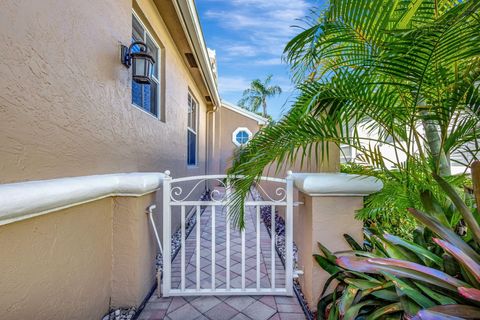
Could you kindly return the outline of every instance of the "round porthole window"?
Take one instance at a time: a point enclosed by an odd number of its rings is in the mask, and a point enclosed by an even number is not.
[[[251,131],[247,128],[243,127],[240,127],[235,130],[232,135],[232,140],[235,145],[240,146],[245,145],[251,139],[252,135]]]

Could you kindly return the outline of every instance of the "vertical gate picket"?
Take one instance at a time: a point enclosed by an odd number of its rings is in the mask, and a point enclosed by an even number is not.
[[[285,275],[285,287],[287,294],[292,295],[293,293],[293,282],[292,284],[293,276],[293,185],[294,181],[292,172],[289,170],[286,180],[286,224],[285,228],[286,234],[285,244],[286,248]]]
[[[163,181],[163,244],[164,245],[163,252],[163,285],[162,287],[164,296],[169,296],[171,287],[171,221],[170,190],[171,186],[170,184],[172,179],[170,176],[170,171],[165,171],[165,177]]]
[[[230,230],[231,226],[230,221],[230,214],[229,207],[227,204],[226,209],[226,291],[230,290]],[[226,188],[226,201],[230,200],[231,193],[230,195],[231,190],[230,183],[231,182],[227,181]]]
[[[276,278],[275,272],[275,260],[276,250],[275,248],[276,230],[275,220],[276,216],[275,212],[276,208],[274,204],[271,207],[271,274],[271,286],[272,290],[275,290],[276,286],[275,282]]]
[[[241,288],[243,292],[245,289],[245,227],[241,232]]]
[[[216,248],[215,234],[216,222],[216,216],[215,205],[212,205],[211,210],[211,240],[211,245],[212,249],[211,256],[211,282],[212,290],[214,291],[216,287],[215,280],[215,268]]]
[[[185,206],[181,206],[181,290],[184,291],[185,289],[185,236],[186,238],[185,231]]]
[[[196,288],[198,292],[200,289],[200,239],[201,235],[200,228],[201,228],[200,205],[197,205],[196,208]]]
[[[261,286],[260,281],[260,238],[260,211],[260,207],[258,204],[256,207],[256,287],[259,291]]]

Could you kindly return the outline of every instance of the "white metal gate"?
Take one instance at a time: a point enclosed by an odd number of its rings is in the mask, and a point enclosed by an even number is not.
[[[263,197],[245,199],[245,210],[250,207],[251,217],[250,224],[243,230],[234,229],[229,220],[229,198],[232,192],[225,175],[215,175],[197,176],[173,179],[168,175],[163,181],[163,277],[162,292],[164,296],[231,295],[293,295],[292,281],[293,277],[293,181],[290,173],[286,179],[262,177],[257,185]],[[285,265],[279,265],[275,240],[275,211],[277,207],[285,207]],[[172,269],[171,223],[176,214],[180,216],[180,243],[180,260]],[[191,200],[194,190],[206,184],[215,185],[215,189],[211,189],[208,200]],[[265,207],[271,207],[271,238],[269,238],[261,217],[261,209]],[[270,196],[265,190],[267,185],[274,186],[274,196]],[[282,267],[281,280],[277,274]],[[202,212],[209,212],[209,216],[202,216]],[[190,230],[193,237],[187,237]],[[188,230],[187,225],[193,226]]]

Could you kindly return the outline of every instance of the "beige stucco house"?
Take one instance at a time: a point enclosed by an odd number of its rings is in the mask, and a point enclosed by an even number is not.
[[[0,131],[1,161],[0,183],[38,179],[48,179],[61,177],[136,171],[162,171],[168,169],[176,176],[205,173],[208,169],[206,163],[213,158],[216,150],[206,145],[214,145],[216,111],[220,106],[220,99],[196,14],[192,14],[190,1],[116,1],[103,0],[99,1],[36,1],[30,2],[2,1],[0,10],[1,38],[2,42],[0,71],[1,121]],[[119,52],[120,44],[130,44],[133,36],[150,44],[156,60],[155,84],[150,98],[147,86],[132,85],[131,72],[120,63]],[[191,131],[195,144],[191,159],[187,159],[187,133]]]
[[[143,176],[115,175],[104,178],[88,176],[134,172],[162,172],[168,170],[176,177],[223,172],[236,145],[231,140],[235,130],[243,128],[238,137],[245,144],[244,131],[248,139],[266,122],[260,117],[221,102],[216,83],[216,67],[206,48],[193,1],[175,0],[24,1],[8,0],[0,2],[0,184],[10,185],[14,199],[2,199],[0,234],[0,312],[2,319],[30,319],[33,313],[36,319],[95,319],[106,313],[110,306],[138,305],[154,285],[154,263],[156,250],[144,211],[149,204],[162,202],[154,195],[159,183]],[[145,41],[156,62],[151,86],[132,83],[131,70],[120,63],[120,44],[128,45],[134,40]],[[31,189],[37,198],[29,203],[31,213],[25,216],[24,189],[35,185],[25,181],[67,178],[50,182],[52,188],[76,189],[61,196]],[[121,189],[136,179],[145,188],[124,194]],[[96,187],[100,181],[113,181],[101,191]]]
[[[255,113],[251,112],[233,104],[223,101],[219,111],[220,123],[220,139],[219,162],[219,172],[225,172],[230,166],[235,150],[248,142],[261,128],[267,124],[269,120]]]
[[[3,0],[0,6],[0,319],[99,319],[114,307],[139,307],[156,285],[156,255],[159,250],[151,222],[157,223],[160,239],[163,229],[176,230],[180,223],[180,216],[173,213],[170,226],[161,219],[162,199],[170,196],[161,185],[170,177],[188,177],[224,173],[231,163],[233,153],[252,138],[268,122],[264,118],[221,100],[218,91],[214,51],[206,47],[193,0],[45,0],[39,1]],[[313,223],[337,208],[337,197],[342,196],[343,209],[337,209],[335,219],[339,229],[345,225],[359,232],[358,224],[351,223],[353,211],[362,205],[361,196],[379,188],[377,184],[342,188],[350,178],[331,179],[330,174],[303,175],[297,177],[295,199],[305,204],[295,217],[294,239],[302,248],[299,260],[305,275],[301,280],[312,302],[319,294],[312,271],[324,276],[312,262],[311,255],[317,241],[326,235],[335,245],[342,231],[325,228],[326,223]],[[129,45],[134,41],[143,41],[155,62],[150,85],[132,82],[132,70],[121,63],[121,45]],[[334,153],[321,164],[313,158],[313,171],[338,171],[338,154]],[[193,197],[200,197],[208,184],[194,190]],[[285,177],[287,172],[281,171],[278,176]]]

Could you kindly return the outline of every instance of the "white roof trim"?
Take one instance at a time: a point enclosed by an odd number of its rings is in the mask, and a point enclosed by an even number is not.
[[[194,52],[193,53],[196,57],[203,77],[211,96],[214,105],[219,106],[221,101],[211,64],[197,12],[194,0],[175,0],[173,3],[181,22],[183,29],[188,36],[187,39]]]
[[[0,184],[0,225],[27,219],[81,204],[113,196],[129,196],[138,197],[153,192],[161,187],[165,175],[161,173],[126,173],[122,174],[115,174],[99,175],[65,178],[5,184]]]
[[[222,102],[222,107],[224,107],[228,109],[238,113],[244,116],[254,120],[260,125],[264,125],[268,124],[269,120],[259,115],[233,104],[223,101]]]

